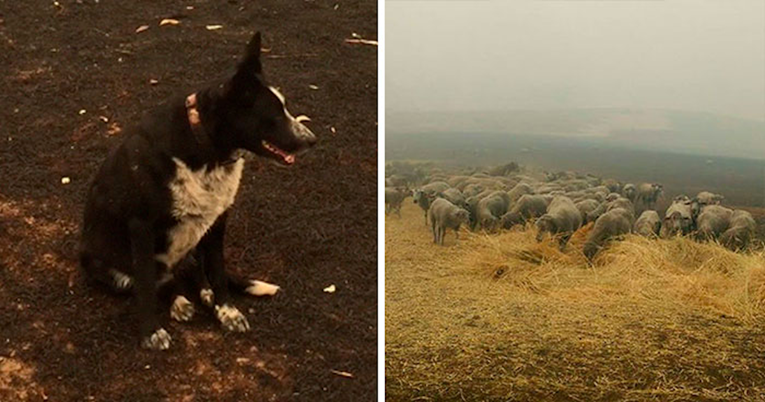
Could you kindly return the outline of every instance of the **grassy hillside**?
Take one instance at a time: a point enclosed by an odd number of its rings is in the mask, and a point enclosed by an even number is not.
[[[631,236],[601,254],[592,268],[587,266],[581,250],[587,227],[576,234],[563,254],[547,243],[536,244],[531,231],[514,231],[492,236],[462,232],[459,244],[449,232],[446,247],[434,246],[419,209],[409,198],[402,209],[402,218],[387,216],[385,232],[386,296],[386,392],[390,401],[431,400],[553,400],[557,401],[638,400],[676,401],[681,400],[765,400],[765,254],[761,251],[738,255],[713,244],[699,244],[686,239],[650,240]]]
[[[642,150],[756,159],[765,160],[765,121],[745,119],[700,112],[657,109],[638,109],[596,108],[589,109],[533,110],[434,112],[390,112],[386,114],[386,130],[389,135],[416,133],[471,133],[475,134],[500,133],[506,136],[547,136],[593,143],[599,146],[612,147],[623,147]]]

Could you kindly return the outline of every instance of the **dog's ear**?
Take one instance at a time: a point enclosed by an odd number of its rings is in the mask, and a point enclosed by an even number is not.
[[[237,74],[250,75],[257,75],[262,73],[262,68],[260,60],[261,46],[261,35],[259,31],[253,36],[246,47],[245,54],[238,68]]]
[[[262,69],[260,60],[261,38],[260,32],[256,32],[247,45],[243,56],[233,76],[225,85],[223,92],[223,96],[227,98],[252,101],[259,87],[259,83],[262,83]]]

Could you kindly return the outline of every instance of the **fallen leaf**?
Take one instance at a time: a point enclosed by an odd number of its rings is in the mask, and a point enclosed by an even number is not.
[[[141,25],[143,26],[139,26],[135,31],[135,33],[140,33],[145,31],[149,29],[150,28],[149,25]]]
[[[333,284],[323,289],[324,292],[329,293],[334,293],[336,290],[336,286]]]
[[[353,374],[348,372],[335,370],[331,369],[330,372],[339,376],[341,376],[347,378],[354,378]]]
[[[378,46],[378,41],[373,40],[359,39],[345,39],[346,44],[347,43],[354,44],[363,44],[375,46]]]
[[[248,358],[243,358],[239,357],[241,358],[236,358],[236,362],[239,364],[245,364],[250,362],[250,359]]]
[[[175,19],[164,19],[160,21],[159,26],[170,25],[179,25],[180,23],[181,22]]]
[[[330,129],[330,131],[334,134],[336,134],[336,130],[335,127],[331,126]]]
[[[104,116],[99,116],[99,118],[102,122],[106,123],[110,122],[109,121],[108,117]]]
[[[223,28],[223,25],[206,25],[206,29],[211,31],[214,30],[218,30]]]
[[[309,86],[310,89],[317,90],[319,89],[319,87],[315,85],[311,84]]]
[[[68,177],[62,177],[61,179],[61,183],[65,185],[70,183],[71,181],[72,180]]]
[[[157,85],[159,81],[155,79],[150,79],[149,81],[150,85]]]
[[[113,123],[109,124],[107,132],[110,136],[119,134],[122,130],[120,126],[115,122],[111,122]]]
[[[84,115],[86,112],[86,110],[84,109],[82,109],[78,111],[79,115]]]

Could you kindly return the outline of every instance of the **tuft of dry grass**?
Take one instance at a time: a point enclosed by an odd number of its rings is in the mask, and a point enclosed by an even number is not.
[[[600,253],[591,267],[581,252],[588,226],[576,234],[562,253],[552,242],[537,243],[529,228],[492,235],[463,231],[457,244],[450,232],[445,247],[435,246],[416,206],[405,202],[401,217],[386,217],[385,271],[386,281],[386,390],[389,400],[732,400],[765,400],[765,255],[762,250],[735,254],[713,243],[699,243],[683,238],[659,241],[630,235]]]

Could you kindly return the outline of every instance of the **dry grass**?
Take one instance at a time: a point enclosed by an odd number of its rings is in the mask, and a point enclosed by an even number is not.
[[[714,244],[699,244],[686,239],[652,240],[631,236],[602,253],[590,267],[580,251],[588,227],[577,233],[562,254],[550,243],[537,244],[531,232],[519,230],[492,236],[462,232],[459,245],[449,233],[446,247],[435,247],[417,206],[405,203],[401,219],[393,216],[386,218],[386,391],[389,400],[661,400],[765,400],[765,255],[760,251],[737,255]]]

